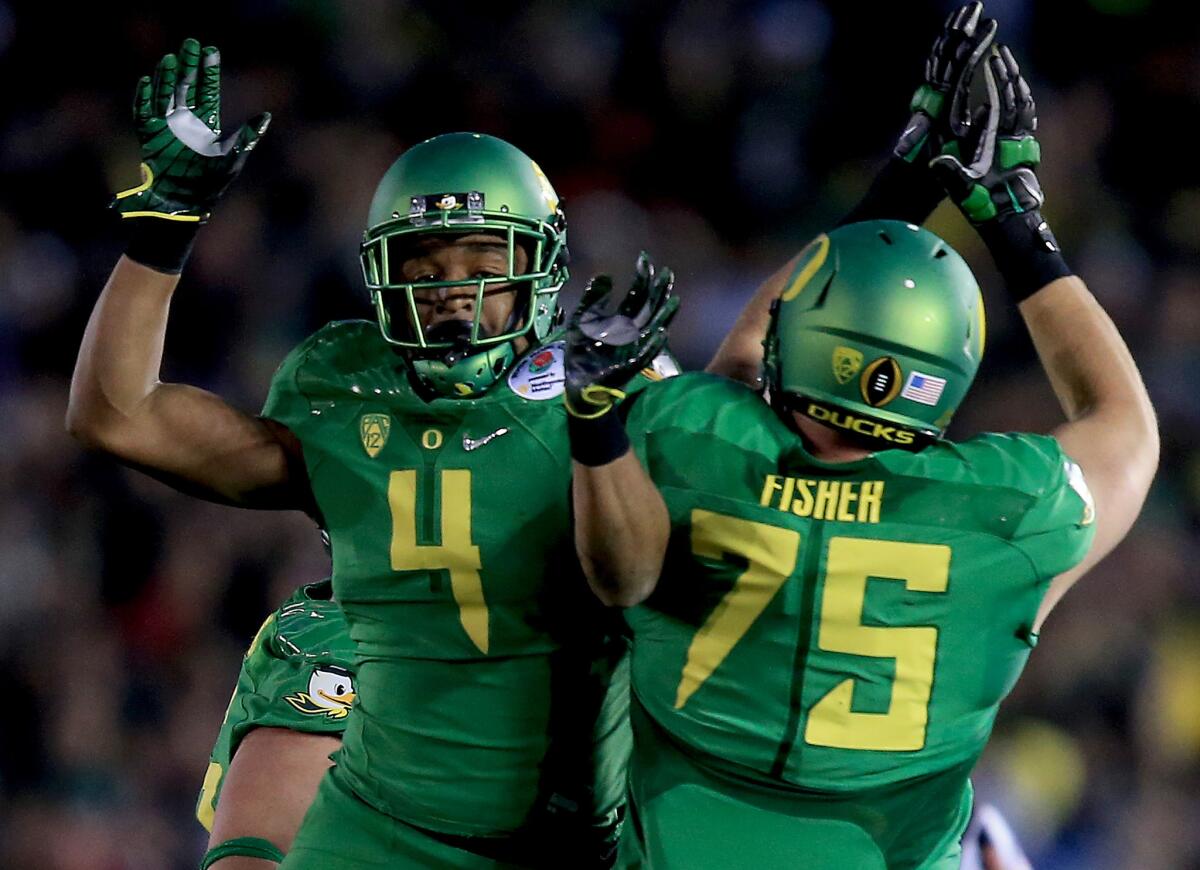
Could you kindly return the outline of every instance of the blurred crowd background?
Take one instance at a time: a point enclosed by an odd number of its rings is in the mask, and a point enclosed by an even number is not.
[[[628,274],[641,247],[675,268],[684,305],[673,332],[674,349],[688,366],[702,366],[757,283],[854,204],[901,128],[929,46],[952,2],[747,0],[449,3],[384,0],[211,0],[207,4],[63,4],[0,0],[0,672],[10,708],[0,708],[0,867],[56,870],[194,867],[206,839],[191,809],[245,646],[261,620],[296,584],[321,578],[328,566],[314,527],[303,516],[247,512],[200,503],[78,448],[62,431],[69,377],[87,314],[122,246],[107,205],[111,192],[136,184],[138,156],[129,107],[135,81],[188,35],[222,48],[226,128],[266,108],[275,122],[200,240],[176,298],[164,376],[206,386],[249,410],[259,407],[274,367],[292,345],[329,318],[370,316],[355,254],[375,181],[399,151],[437,132],[470,129],[506,137],[537,159],[565,200],[574,270],[568,306],[592,272]],[[1008,812],[1038,868],[1200,868],[1200,541],[1200,170],[1194,132],[1200,120],[1200,26],[1193,6],[1158,0],[988,0],[1032,83],[1040,108],[1047,214],[1073,263],[1117,322],[1143,370],[1162,421],[1162,470],[1140,521],[1125,543],[1075,590],[1055,614],[1001,718],[976,780],[978,794]],[[986,429],[1047,430],[1059,411],[986,253],[954,209],[943,206],[930,222],[976,266],[987,296],[990,346],[978,382],[953,428],[958,437]]]

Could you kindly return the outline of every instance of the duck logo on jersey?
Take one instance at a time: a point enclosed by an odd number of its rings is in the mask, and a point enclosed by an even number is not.
[[[832,354],[832,368],[835,378],[839,384],[846,384],[858,373],[862,366],[863,356],[860,351],[841,345],[834,347]]]
[[[563,362],[565,343],[559,340],[530,353],[515,366],[509,375],[507,381],[512,390],[526,399],[540,401],[557,398],[563,394],[565,377]]]
[[[391,421],[389,415],[376,413],[371,413],[361,416],[359,430],[362,445],[368,456],[372,458],[376,457],[386,444],[390,435]]]
[[[900,392],[902,381],[902,372],[898,362],[888,355],[872,361],[862,373],[860,381],[860,391],[865,402],[872,407],[881,407],[893,400]]]
[[[348,670],[334,665],[328,665],[315,668],[309,680],[308,691],[285,696],[284,700],[300,713],[307,715],[324,715],[327,719],[337,720],[344,719],[349,713],[356,696],[352,675]]]

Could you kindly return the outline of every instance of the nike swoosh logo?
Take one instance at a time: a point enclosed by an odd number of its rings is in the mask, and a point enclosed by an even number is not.
[[[484,446],[495,439],[507,434],[510,430],[506,427],[501,427],[495,431],[478,439],[473,439],[466,435],[463,436],[462,444],[464,451],[469,452]]]

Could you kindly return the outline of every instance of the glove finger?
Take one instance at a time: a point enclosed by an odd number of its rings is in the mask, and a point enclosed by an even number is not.
[[[989,18],[982,21],[975,31],[971,39],[967,44],[970,49],[965,62],[965,69],[972,69],[980,63],[981,59],[988,55],[995,39],[998,29],[998,21]]]
[[[996,141],[1000,110],[996,81],[989,66],[983,65],[984,83],[984,106],[986,110],[981,130],[977,121],[975,126],[976,147],[969,170],[974,175],[981,176],[991,168],[996,147]]]
[[[179,65],[176,78],[175,106],[193,109],[196,105],[196,89],[200,56],[200,44],[196,39],[188,37],[183,41],[178,55]]]
[[[965,166],[955,157],[951,155],[940,155],[929,162],[930,171],[935,179],[943,188],[951,199],[957,203],[965,199],[974,187],[975,179],[969,175]]]
[[[215,46],[208,46],[203,49],[200,64],[200,75],[196,100],[196,112],[210,129],[216,134],[220,135],[220,52]]]
[[[171,110],[176,81],[177,57],[173,54],[167,54],[159,62],[156,68],[153,82],[152,107],[153,115],[157,117],[164,117]]]
[[[1021,74],[1020,68],[1008,45],[999,45],[998,49],[1000,58],[1005,68],[1006,76],[1013,89],[1013,107],[1014,119],[1012,125],[1013,135],[1019,135],[1035,132],[1036,128],[1036,106],[1027,82]]]
[[[271,120],[270,112],[264,112],[250,119],[239,129],[232,147],[234,153],[243,154],[253,150],[258,141],[268,128]]]
[[[668,327],[678,311],[680,300],[676,295],[665,299],[665,303],[651,320],[641,331],[639,337],[640,350],[637,359],[637,369],[645,368],[661,351],[665,345],[668,337]]]
[[[133,113],[135,124],[140,126],[150,120],[153,110],[151,97],[152,93],[152,84],[150,76],[144,76],[137,82],[133,104]]]
[[[655,271],[653,264],[647,252],[642,251],[639,255],[635,265],[635,276],[630,288],[617,310],[617,313],[634,319],[643,308],[651,284],[654,279]]]
[[[1016,98],[1013,82],[1009,77],[1007,66],[1002,58],[995,54],[988,59],[988,63],[996,83],[999,101],[1000,112],[998,122],[998,132],[1002,135],[1011,135],[1014,131],[1017,113]]]
[[[942,80],[941,75],[942,57],[946,39],[945,34],[941,33],[936,38],[925,61],[925,81],[932,85],[940,85]]]
[[[604,303],[612,292],[612,278],[607,275],[600,275],[592,278],[585,289],[581,299],[572,315],[571,321],[573,326],[577,325],[585,313],[591,312],[598,313],[604,307]]]
[[[647,295],[645,304],[635,320],[635,324],[642,327],[661,309],[665,301],[669,300],[674,281],[673,270],[665,267],[657,271],[652,281]]]
[[[978,0],[973,1],[959,8],[955,28],[968,37],[973,35],[983,11],[983,3]]]
[[[1015,129],[1018,134],[1033,133],[1037,128],[1036,104],[1026,80],[1022,76],[1017,79],[1015,86],[1016,118]]]

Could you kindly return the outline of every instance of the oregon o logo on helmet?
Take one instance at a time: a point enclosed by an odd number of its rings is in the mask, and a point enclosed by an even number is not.
[[[873,407],[880,407],[892,401],[900,392],[902,380],[901,368],[896,360],[888,355],[872,361],[863,372],[860,381],[860,391],[865,402]]]
[[[810,402],[805,413],[815,420],[855,432],[861,435],[903,445],[910,445],[914,443],[914,435],[911,431],[853,415],[848,413]]]

